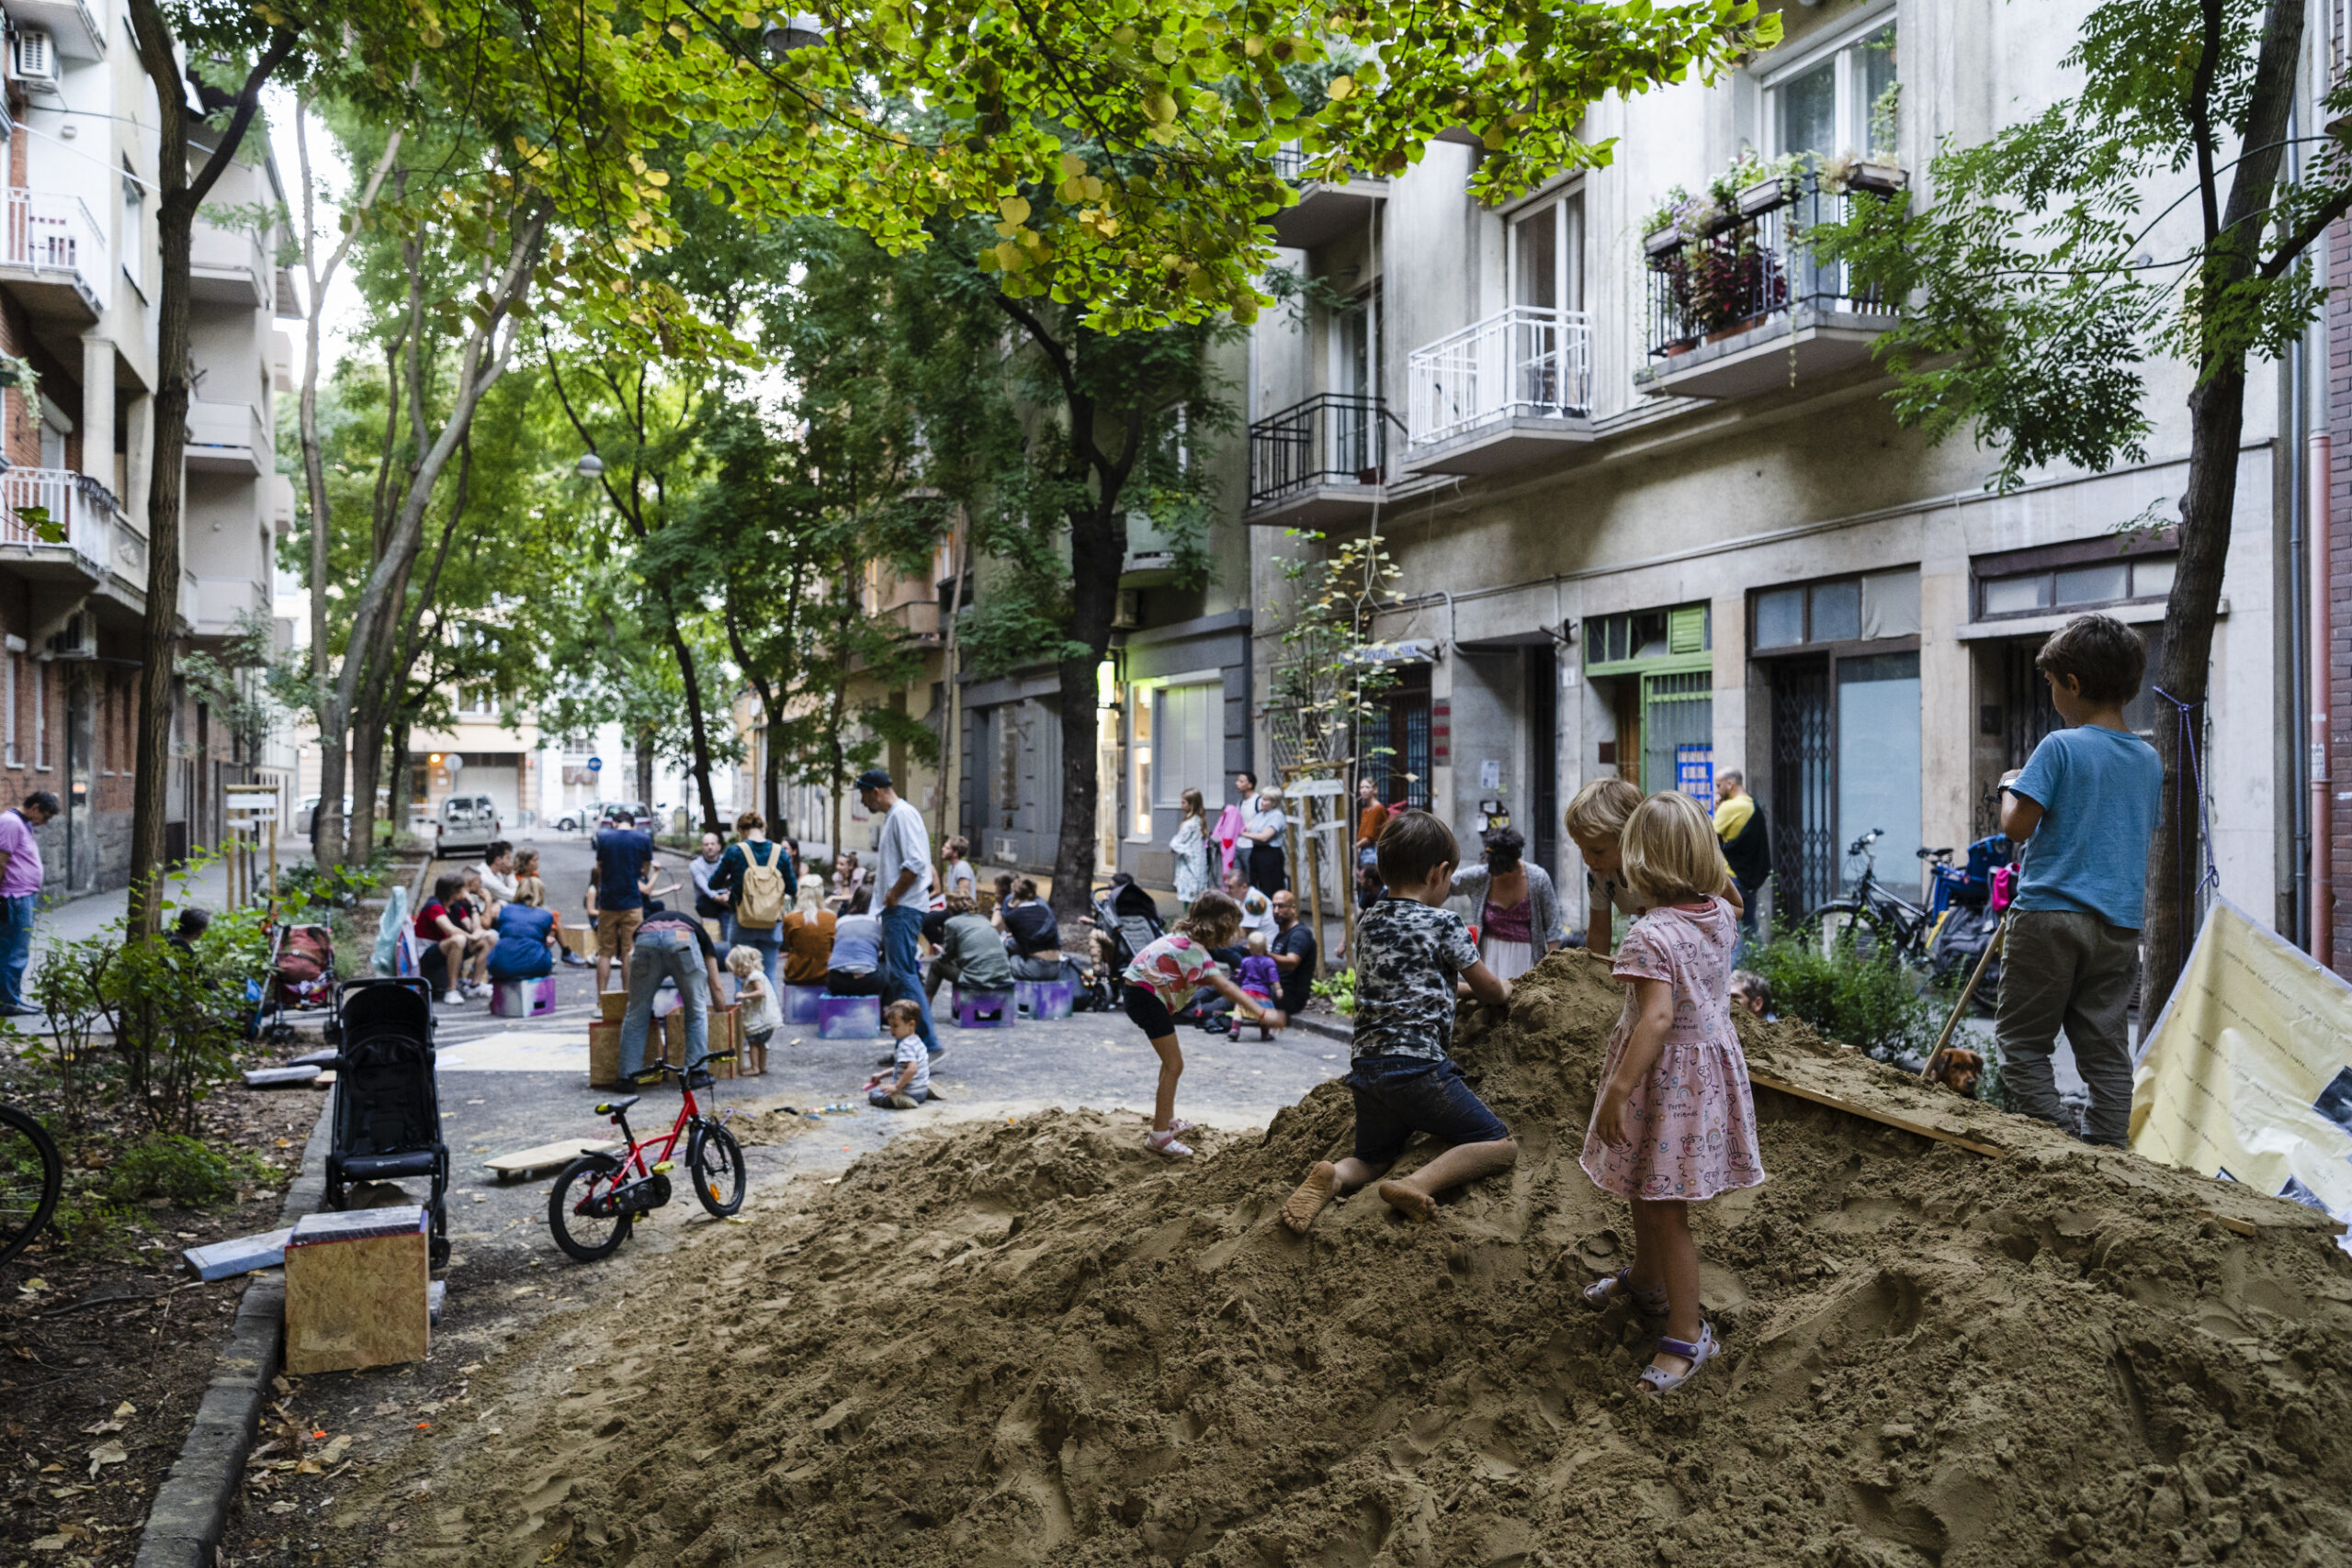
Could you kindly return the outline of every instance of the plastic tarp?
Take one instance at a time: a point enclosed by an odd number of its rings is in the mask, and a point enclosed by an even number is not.
[[[405,976],[418,973],[406,887],[396,886],[390,889],[371,954],[373,972],[379,976]]]
[[[2352,1221],[2352,987],[2226,900],[2215,900],[2167,1005],[2151,1031],[2136,1073],[2130,1127],[2132,1148],[2147,1157],[2250,1186],[2324,1210],[2339,1221]]]

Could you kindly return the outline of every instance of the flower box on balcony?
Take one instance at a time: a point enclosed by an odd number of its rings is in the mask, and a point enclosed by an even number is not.
[[[1683,243],[1683,237],[1678,226],[1669,225],[1652,231],[1645,236],[1643,245],[1645,255],[1653,259],[1672,252]]]
[[[1737,197],[1737,209],[1742,217],[1751,219],[1779,207],[1790,198],[1791,194],[1787,183],[1776,176],[1757,183],[1740,191]]]
[[[1899,165],[1890,163],[1862,161],[1855,163],[1844,176],[1844,187],[1849,191],[1859,190],[1889,196],[1907,186],[1907,172]]]

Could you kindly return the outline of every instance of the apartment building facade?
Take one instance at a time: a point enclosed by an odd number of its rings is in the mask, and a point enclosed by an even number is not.
[[[0,472],[0,794],[54,791],[67,808],[43,834],[52,897],[121,886],[128,872],[140,624],[146,613],[148,487],[152,463],[160,276],[153,220],[157,154],[154,104],[120,0],[6,0],[6,229],[0,231],[0,354],[7,357],[4,472]],[[263,145],[259,160],[231,167],[196,232],[192,357],[199,380],[190,412],[178,625],[187,648],[220,647],[251,617],[268,625],[275,536],[292,525],[291,487],[276,470],[271,398],[287,389],[288,344],[272,319],[295,309],[289,277],[277,265],[284,198]],[[260,775],[266,741],[181,685],[175,709],[166,843],[175,854],[220,841],[222,786]]]
[[[1464,836],[1508,819],[1556,877],[1574,868],[1559,810],[1580,784],[1607,773],[1712,800],[1718,773],[1739,769],[1769,814],[1783,916],[1827,899],[1860,871],[1848,846],[1876,829],[1879,872],[1897,886],[1917,880],[1916,848],[1963,844],[1996,827],[1995,783],[2058,722],[2030,663],[2041,640],[2073,614],[2098,607],[2160,643],[2188,448],[2187,370],[2160,364],[2151,377],[2149,461],[2108,472],[2038,471],[2007,495],[1986,488],[1994,462],[1963,435],[1932,447],[1894,423],[1869,346],[1897,310],[1807,254],[1802,231],[1861,190],[1922,186],[1933,148],[1978,141],[2069,90],[2058,63],[2086,6],[2007,6],[1995,0],[1870,0],[1781,7],[1785,40],[1726,79],[1596,106],[1587,134],[1615,140],[1612,162],[1490,208],[1466,194],[1476,149],[1442,141],[1400,178],[1308,185],[1281,224],[1294,264],[1341,303],[1267,314],[1253,338],[1250,507],[1261,726],[1287,600],[1281,563],[1314,547],[1289,530],[1378,531],[1402,573],[1374,633],[1397,673],[1363,739],[1384,796],[1440,811]],[[2291,930],[2296,891],[2283,558],[2301,500],[2298,359],[2259,378],[2250,399],[2204,750],[2215,852],[2224,895]],[[1660,232],[1673,187],[1699,193],[1747,153],[1811,161]],[[2147,693],[2129,712],[2143,731],[2177,721]]]

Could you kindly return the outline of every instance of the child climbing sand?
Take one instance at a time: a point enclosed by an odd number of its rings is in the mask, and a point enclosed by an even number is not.
[[[1629,985],[1625,1009],[1611,1036],[1581,1165],[1595,1184],[1631,1201],[1635,1244],[1633,1263],[1586,1289],[1583,1300],[1599,1310],[1623,1294],[1647,1315],[1665,1315],[1667,1331],[1640,1382],[1661,1393],[1686,1382],[1719,1349],[1711,1326],[1702,1324],[1698,1257],[1689,1224],[1689,1204],[1764,1180],[1746,1064],[1728,1014],[1727,976],[1740,935],[1736,908],[1721,893],[1721,849],[1703,809],[1688,795],[1661,791],[1631,812],[1622,832],[1623,876],[1647,910],[1632,926],[1612,973]]]
[[[1170,933],[1147,945],[1123,971],[1126,1014],[1146,1034],[1160,1063],[1152,1128],[1146,1140],[1148,1150],[1173,1158],[1188,1157],[1194,1152],[1178,1137],[1192,1125],[1174,1117],[1174,1095],[1183,1065],[1171,1010],[1205,985],[1230,999],[1240,1015],[1278,1029],[1286,1026],[1287,1016],[1279,1010],[1262,1006],[1216,967],[1210,950],[1232,945],[1241,930],[1242,912],[1238,904],[1225,893],[1210,892],[1198,897]]]
[[[1282,1223],[1303,1235],[1327,1203],[1375,1179],[1394,1163],[1417,1131],[1451,1146],[1408,1176],[1379,1183],[1378,1197],[1411,1219],[1434,1219],[1436,1195],[1454,1186],[1507,1169],[1515,1162],[1517,1147],[1504,1124],[1468,1087],[1448,1053],[1456,1012],[1457,976],[1477,1000],[1497,1007],[1508,1003],[1511,985],[1487,968],[1462,917],[1444,908],[1459,851],[1450,828],[1427,812],[1394,816],[1376,843],[1379,872],[1390,893],[1358,921],[1355,942],[1357,999],[1349,1084],[1357,1115],[1352,1155],[1338,1161],[1317,1161],[1282,1208]]]
[[[1643,803],[1643,795],[1634,784],[1619,777],[1607,777],[1587,784],[1572,798],[1564,813],[1565,826],[1586,865],[1588,876],[1587,952],[1605,959],[1612,951],[1615,913],[1637,919],[1648,907],[1630,885],[1623,867],[1621,836],[1631,813]],[[1727,865],[1724,865],[1717,894],[1730,903],[1736,917],[1745,907]]]

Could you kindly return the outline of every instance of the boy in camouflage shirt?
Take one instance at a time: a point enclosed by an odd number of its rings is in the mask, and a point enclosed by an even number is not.
[[[1448,1053],[1456,1009],[1456,978],[1482,1003],[1506,1005],[1511,987],[1485,965],[1462,918],[1444,908],[1459,851],[1450,828],[1425,811],[1396,816],[1381,834],[1376,849],[1380,874],[1390,893],[1358,921],[1354,946],[1357,1007],[1349,1084],[1357,1113],[1353,1154],[1341,1161],[1317,1161],[1282,1209],[1283,1223],[1302,1235],[1329,1201],[1371,1182],[1392,1165],[1417,1131],[1452,1145],[1406,1178],[1379,1182],[1379,1198],[1410,1218],[1434,1219],[1436,1193],[1511,1167],[1518,1150],[1506,1127],[1467,1086]]]

